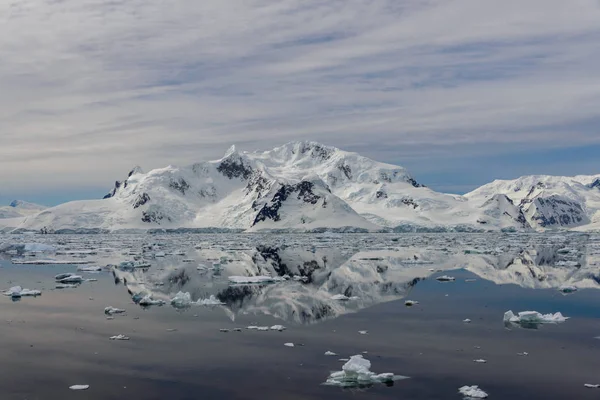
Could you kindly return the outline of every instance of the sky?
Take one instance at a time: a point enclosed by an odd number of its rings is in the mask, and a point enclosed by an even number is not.
[[[293,140],[314,140],[407,168],[417,180],[439,191],[463,193],[492,180],[513,178],[528,174],[599,174],[600,166],[600,0],[185,0],[4,0],[0,2],[0,195],[2,204],[16,198],[52,205],[69,200],[101,197],[136,164],[148,169],[220,158],[232,143],[242,150],[265,150]]]

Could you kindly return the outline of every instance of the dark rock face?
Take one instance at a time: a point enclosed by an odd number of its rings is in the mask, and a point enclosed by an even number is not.
[[[417,188],[422,187],[426,187],[426,186],[417,182],[414,178],[410,177],[407,180],[407,182],[411,184],[412,186]]]
[[[313,182],[303,181],[295,185],[282,185],[280,189],[276,192],[271,201],[260,210],[256,216],[252,226],[253,226],[260,222],[270,219],[274,221],[279,221],[280,219],[279,210],[284,202],[287,200],[290,195],[297,193],[297,198],[305,203],[316,204],[321,197],[313,192],[314,186]]]
[[[300,154],[305,154],[310,153],[311,157],[319,158],[323,160],[327,160],[332,156],[333,150],[327,148],[315,143],[302,143],[300,150]]]
[[[142,212],[142,216],[141,220],[146,223],[155,223],[160,224],[160,222],[164,220],[171,221],[171,219],[158,210],[150,210]]]
[[[114,188],[108,194],[103,197],[103,199],[106,199],[114,197],[114,196],[121,187],[123,182],[117,181],[116,180]]]
[[[551,196],[546,198],[540,197],[536,198],[534,201],[540,211],[533,217],[540,227],[560,226],[566,226],[584,223],[588,219],[581,205],[577,202],[562,198],[558,196]],[[550,210],[551,212],[547,214],[546,210]]]
[[[343,163],[339,165],[338,166],[338,167],[343,174],[349,179],[352,179],[352,174],[351,167],[348,165]]]
[[[185,195],[186,191],[190,188],[190,186],[186,180],[182,178],[177,179],[179,180],[175,180],[171,182],[170,181],[169,187],[173,189],[178,191],[184,195]]]
[[[597,179],[596,179],[590,184],[587,186],[593,189],[599,189],[600,191],[600,178],[599,178]]]
[[[138,196],[133,205],[134,210],[135,209],[138,208],[143,205],[145,205],[149,200],[150,202],[150,196],[146,193],[142,193],[142,194]]]
[[[217,168],[218,172],[219,172],[230,179],[238,178],[242,178],[246,180],[250,178],[254,170],[249,166],[245,165],[241,157],[236,157],[232,156],[224,160],[223,160]]]
[[[419,205],[411,198],[404,198],[400,201],[402,201],[402,203],[406,205],[415,208],[413,209],[417,209]]]
[[[385,199],[389,197],[388,196],[386,192],[382,190],[378,190],[376,193],[376,198],[381,199],[381,198]]]

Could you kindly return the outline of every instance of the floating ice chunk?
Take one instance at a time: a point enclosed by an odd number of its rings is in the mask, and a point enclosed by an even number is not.
[[[286,280],[282,277],[260,276],[229,276],[228,281],[233,284],[262,284],[280,282]]]
[[[337,356],[337,354],[333,352],[329,351],[327,351],[323,354],[326,356]]]
[[[487,363],[487,360],[481,359],[475,359],[477,360],[472,360],[476,363]]]
[[[286,329],[286,327],[282,325],[275,325],[270,327],[270,330],[280,331],[280,332]]]
[[[256,328],[256,330],[261,331],[268,331],[271,329],[267,326],[260,326]]]
[[[61,283],[82,283],[84,280],[82,276],[78,275],[70,274],[70,275],[58,280]]]
[[[407,378],[402,376],[397,376],[392,373],[377,374],[370,371],[371,365],[370,361],[366,359],[361,355],[354,355],[342,367],[342,371],[339,371],[331,373],[324,384],[328,385],[344,387],[353,387],[366,386],[378,383],[390,383],[396,380]]]
[[[289,347],[295,347],[294,343],[284,343],[284,346]]]
[[[57,289],[65,289],[76,288],[80,285],[74,284],[58,284],[54,287]]]
[[[558,288],[559,291],[564,294],[570,294],[575,293],[578,289],[577,287],[573,286],[562,286]]]
[[[466,397],[464,398],[466,399],[478,399],[487,398],[488,394],[479,388],[479,387],[475,385],[473,386],[464,386],[460,388],[459,389],[459,393]]]
[[[364,330],[362,331],[358,331],[359,334],[364,335],[368,334],[368,331]]]
[[[88,385],[73,385],[68,388],[71,390],[85,390],[89,389],[90,386]]]
[[[552,314],[542,314],[536,311],[527,311],[519,312],[517,316],[510,310],[504,314],[504,319],[503,319],[505,323],[526,324],[534,324],[557,323],[561,323],[566,321],[570,317],[565,317],[559,312]]]
[[[155,305],[160,306],[164,305],[166,302],[163,300],[156,300],[151,297],[151,295],[146,295],[140,300],[139,300],[138,304],[142,306],[151,306]]]
[[[56,281],[59,281],[65,278],[67,278],[75,274],[71,273],[62,273],[55,276],[55,278]]]
[[[104,309],[104,313],[107,315],[121,314],[127,312],[123,309],[115,308],[116,307],[109,306]]]
[[[103,268],[98,266],[87,266],[83,267],[81,266],[77,268],[77,271],[84,272],[99,272],[103,271]]]
[[[122,334],[118,334],[120,335],[113,336],[108,339],[112,340],[130,340],[130,338],[129,337]]]
[[[530,354],[527,352],[523,352],[521,353],[517,353],[518,356],[527,356]]]
[[[436,281],[437,280],[441,282],[444,282],[455,281],[455,278],[450,276],[444,275],[438,277],[436,277]]]
[[[419,304],[419,302],[417,301],[410,300],[406,300],[405,303],[405,305],[409,307],[415,305]]]
[[[176,308],[186,308],[191,306],[192,305],[192,301],[191,296],[189,292],[184,292],[186,293],[179,291],[171,300],[171,305]]]
[[[32,297],[36,297],[40,295],[41,295],[41,291],[37,290],[27,289],[25,289],[20,286],[15,286],[13,287],[12,287],[8,290],[4,292],[4,295],[14,298],[27,297],[27,296]]]
[[[600,388],[600,384],[584,384],[584,387],[589,388]]]
[[[210,297],[205,299],[199,299],[199,300],[195,302],[195,304],[200,305],[210,306],[213,305],[222,305],[226,304],[217,299],[214,295],[210,295]]]
[[[469,320],[468,318],[462,321],[465,323],[471,323],[472,322],[470,318]]]

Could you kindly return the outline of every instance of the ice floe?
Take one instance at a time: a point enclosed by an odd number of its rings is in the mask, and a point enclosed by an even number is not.
[[[126,310],[117,308],[111,306],[104,308],[104,313],[107,315],[121,314],[126,312]]]
[[[387,373],[377,374],[371,371],[370,372],[371,362],[363,357],[362,355],[356,355],[351,357],[342,367],[342,371],[332,372],[329,376],[324,384],[327,385],[343,387],[345,388],[370,386],[377,383],[393,383],[395,380],[406,379],[407,377],[396,375],[392,373]]]
[[[327,351],[323,354],[326,356],[337,356],[337,354],[333,352],[329,351]]]
[[[122,334],[118,334],[120,335],[113,336],[108,339],[112,340],[130,340],[130,337],[126,336]]]
[[[565,322],[570,317],[565,317],[559,312],[552,314],[542,314],[536,311],[527,311],[519,312],[517,316],[510,310],[504,314],[503,322],[507,323],[520,324],[524,325],[531,324],[552,324]]]
[[[586,384],[588,383],[584,384],[584,387],[589,388],[600,388],[600,384]]]
[[[417,301],[410,300],[406,300],[405,303],[405,305],[409,307],[415,305],[419,304],[419,302]]]
[[[71,390],[85,390],[89,389],[90,386],[88,385],[73,385],[68,388]]]
[[[466,397],[464,398],[466,399],[478,399],[487,398],[488,394],[479,388],[479,387],[475,385],[473,386],[464,386],[460,388],[459,389],[459,393]]]
[[[138,303],[140,305],[145,307],[157,305],[155,306],[161,306],[167,303],[163,300],[157,299],[153,299],[150,295],[146,295],[140,299]]]
[[[295,347],[294,343],[284,343],[284,346],[289,347]]]
[[[171,305],[176,308],[185,308],[190,307],[195,305],[200,306],[210,306],[221,305],[225,304],[220,301],[213,295],[208,298],[204,299],[200,299],[196,301],[193,301],[189,292],[183,292],[179,291],[171,300]]]
[[[455,281],[455,278],[447,275],[444,275],[440,276],[435,278],[435,279],[441,282],[446,282]]]
[[[37,290],[27,289],[23,288],[20,286],[14,286],[4,292],[4,295],[12,298],[31,297],[36,297],[40,295],[41,295],[41,291]]]

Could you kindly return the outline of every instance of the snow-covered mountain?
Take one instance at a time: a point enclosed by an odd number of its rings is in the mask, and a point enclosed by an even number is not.
[[[590,176],[561,177],[556,176],[536,175],[532,176],[526,176],[513,180],[497,180],[481,187],[464,196],[471,202],[479,204],[485,204],[495,197],[502,195],[509,199],[517,209],[524,217],[528,225],[535,229],[590,227],[600,222],[600,175]]]
[[[468,231],[546,229],[583,227],[600,221],[600,176],[578,177],[525,177],[512,181],[495,181],[464,196],[438,193],[417,182],[403,167],[377,162],[360,155],[313,142],[292,142],[265,152],[238,152],[233,145],[221,159],[180,167],[170,166],[145,173],[139,166],[133,169],[101,200],[69,202],[2,225],[22,230],[69,231],[91,230],[104,231],[162,229],[230,229],[244,231],[283,230],[292,231],[349,230],[376,231],[384,229],[398,232],[411,231]]]
[[[44,206],[19,200],[14,200],[7,206],[0,206],[0,219],[4,219],[19,218],[29,215],[36,214],[45,209],[46,207]]]

